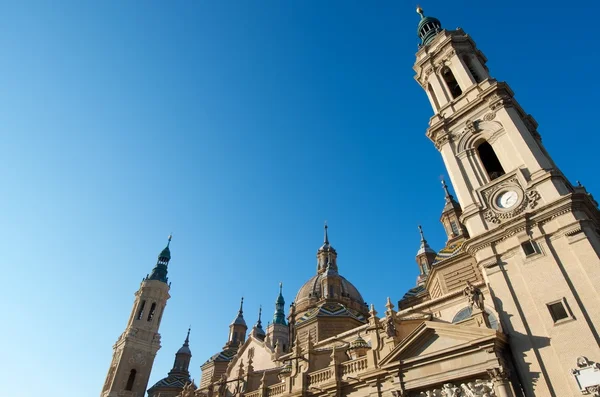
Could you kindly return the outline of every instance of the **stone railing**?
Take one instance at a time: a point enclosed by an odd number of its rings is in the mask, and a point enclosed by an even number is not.
[[[343,376],[345,375],[356,374],[364,371],[368,366],[367,357],[360,357],[355,359],[341,364],[341,375]]]
[[[284,393],[286,389],[286,383],[278,383],[280,384],[273,385],[268,387],[267,392],[267,396],[270,397],[279,395],[284,394]]]
[[[321,370],[313,372],[308,374],[308,385],[311,386],[317,385],[321,383],[323,383],[329,380],[334,376],[334,372],[333,368],[326,368]]]
[[[262,392],[259,388],[259,390],[253,391],[254,392],[245,393],[245,397],[260,397],[262,396]]]

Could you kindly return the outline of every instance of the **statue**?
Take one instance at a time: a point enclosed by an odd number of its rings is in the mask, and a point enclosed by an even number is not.
[[[468,281],[466,281],[466,286],[463,291],[463,295],[467,297],[470,306],[472,311],[476,309],[481,310],[479,311],[484,311],[484,299],[483,295],[480,290],[480,289],[474,286]]]
[[[396,330],[393,318],[391,316],[387,319],[385,327],[386,333],[388,337],[395,337],[396,335]]]
[[[187,382],[184,386],[180,394],[178,395],[181,397],[193,397],[195,396],[195,392],[193,386],[191,382]]]
[[[225,396],[226,392],[226,379],[225,374],[223,374],[220,379],[218,383],[218,396],[221,397]]]

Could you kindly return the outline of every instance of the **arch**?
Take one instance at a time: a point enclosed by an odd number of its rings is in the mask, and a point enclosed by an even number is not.
[[[444,66],[441,71],[441,75],[445,82],[452,97],[452,98],[456,98],[462,94],[462,90],[450,68],[448,66]]]
[[[137,372],[134,368],[130,372],[127,382],[125,390],[128,391],[132,391],[134,384]]]
[[[472,315],[472,309],[470,306],[466,306],[458,311],[452,319],[452,323],[457,323],[467,319]],[[486,306],[485,311],[487,315],[490,326],[492,329],[497,330],[499,329],[499,324],[498,320],[491,310],[490,311]]]
[[[474,121],[474,125],[478,127],[474,130],[466,130],[460,137],[457,143],[457,154],[458,154],[468,149],[474,149],[478,140],[482,138],[487,141],[491,140],[499,133],[503,130],[503,126],[499,122],[493,121]]]
[[[490,181],[494,180],[501,176],[505,174],[505,172],[492,146],[486,141],[482,140],[476,147],[479,157],[488,176]]]
[[[147,318],[148,323],[149,322],[152,321],[153,318],[156,310],[156,302],[153,302]]]

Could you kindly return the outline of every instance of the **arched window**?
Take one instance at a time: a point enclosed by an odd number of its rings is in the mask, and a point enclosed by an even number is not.
[[[153,303],[151,307],[150,311],[148,315],[147,321],[152,321],[153,318],[155,313],[156,307],[156,303]]]
[[[135,369],[132,369],[128,378],[125,391],[132,391],[134,385],[136,374],[137,373]]]
[[[505,174],[503,169],[498,158],[495,153],[491,145],[487,142],[482,142],[477,148],[478,153],[481,160],[490,180],[490,181],[495,179]]]
[[[460,310],[453,318],[452,323],[457,323],[467,319],[471,317],[472,311],[471,307],[469,306]],[[498,321],[494,314],[487,309],[485,309],[486,314],[487,314],[491,329],[498,330]]]
[[[146,301],[145,300],[141,303],[137,318],[137,320],[141,320],[143,316],[143,313]]]
[[[453,98],[456,98],[462,94],[462,91],[457,81],[449,67],[445,66],[442,70],[441,74]]]
[[[469,71],[476,83],[480,83],[483,79],[482,78],[477,72],[473,62],[473,60],[470,55],[469,57],[468,55],[463,58],[463,60]]]

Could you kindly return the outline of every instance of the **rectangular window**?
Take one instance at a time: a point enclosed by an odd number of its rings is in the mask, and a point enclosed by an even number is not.
[[[562,300],[561,301],[555,302],[548,304],[547,304],[550,314],[552,318],[555,323],[561,320],[562,320],[566,319],[570,317],[568,313]]]
[[[530,256],[538,253],[539,251],[536,243],[532,241],[526,241],[521,244],[521,246],[526,256]]]
[[[459,233],[458,227],[455,221],[451,221],[450,223],[453,235],[458,237]]]

